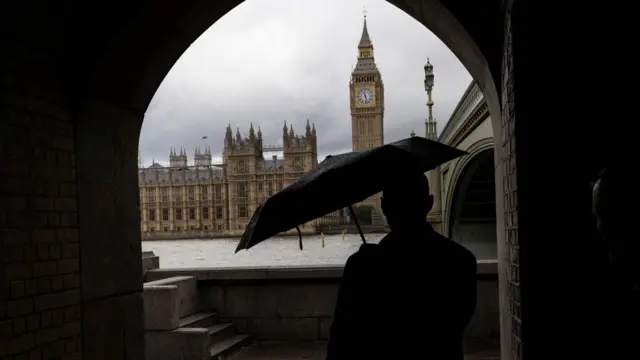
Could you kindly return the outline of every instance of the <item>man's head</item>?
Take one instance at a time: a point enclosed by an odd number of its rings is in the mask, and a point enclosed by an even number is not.
[[[428,181],[424,174],[416,170],[417,171],[408,171],[397,175],[393,180],[386,184],[383,190],[382,205],[382,209],[391,228],[395,227],[410,226],[426,222],[426,216],[433,206],[433,198],[430,194]]]

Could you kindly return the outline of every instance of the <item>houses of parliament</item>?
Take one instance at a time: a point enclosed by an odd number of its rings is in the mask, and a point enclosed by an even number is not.
[[[264,145],[260,128],[249,127],[248,136],[243,136],[238,128],[234,135],[230,124],[226,130],[221,164],[213,164],[211,147],[200,148],[196,147],[191,165],[185,148],[170,150],[168,167],[154,162],[150,167],[139,169],[141,224],[143,238],[152,236],[156,237],[165,235],[169,238],[192,238],[200,234],[208,237],[241,235],[258,205],[262,203],[269,197],[295,181],[318,164],[316,127],[307,120],[305,132],[297,135],[292,125],[283,124],[281,145]],[[384,144],[384,84],[374,59],[373,46],[369,34],[365,17],[360,41],[358,45],[358,58],[348,83],[351,118],[352,148],[356,152]],[[344,211],[338,211],[301,227],[301,231],[314,232],[318,223],[330,224],[343,222]],[[362,202],[379,210],[380,196],[376,195]],[[283,157],[264,158],[264,152],[283,152]]]

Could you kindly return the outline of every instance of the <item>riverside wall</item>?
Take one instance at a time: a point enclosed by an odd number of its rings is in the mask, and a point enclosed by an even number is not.
[[[145,281],[151,281],[174,276],[193,276],[197,279],[200,302],[206,307],[215,309],[222,320],[234,323],[239,332],[253,335],[256,340],[275,341],[311,341],[326,340],[331,323],[338,289],[344,267],[326,266],[299,267],[240,268],[153,269],[145,272]],[[478,298],[475,314],[465,333],[465,344],[469,349],[496,347],[499,341],[499,317],[497,260],[479,260],[478,265]]]

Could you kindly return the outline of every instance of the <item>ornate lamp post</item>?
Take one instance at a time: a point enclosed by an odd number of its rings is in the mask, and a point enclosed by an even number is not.
[[[424,67],[425,77],[424,83],[428,98],[427,104],[428,108],[428,117],[425,123],[425,137],[432,140],[437,140],[437,135],[436,122],[433,117],[432,110],[433,103],[432,96],[432,91],[434,84],[434,78],[433,67],[430,63],[428,58],[427,62]]]
[[[442,213],[441,176],[440,167],[437,167],[426,174],[431,188],[431,192],[434,197],[434,203],[428,218],[428,220],[438,232],[442,233]],[[428,116],[425,123],[425,138],[435,141],[438,141],[437,126],[436,120],[433,117],[432,108],[434,104],[432,97],[432,91],[434,84],[434,79],[433,66],[427,58],[427,62],[424,66],[425,79],[424,80],[425,90],[427,93]]]

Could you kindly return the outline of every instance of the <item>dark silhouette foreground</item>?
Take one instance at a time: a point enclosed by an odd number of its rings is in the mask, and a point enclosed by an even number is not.
[[[472,253],[460,245],[435,232],[426,221],[426,216],[432,207],[433,201],[426,178],[420,171],[399,176],[397,182],[386,185],[383,191],[382,208],[392,231],[378,244],[364,244],[346,263],[337,302],[327,350],[327,360],[358,359],[390,359],[431,358],[440,360],[463,359],[462,335],[474,312],[476,301],[476,259]]]
[[[606,282],[601,293],[603,303],[605,318],[601,326],[602,338],[598,340],[605,348],[603,352],[610,358],[639,358],[637,346],[637,342],[640,337],[640,261],[640,242],[636,225],[638,221],[636,204],[638,192],[637,178],[631,175],[626,168],[628,164],[613,162],[600,173],[593,189],[593,210],[596,220],[596,224],[606,252],[606,265],[604,269]]]

